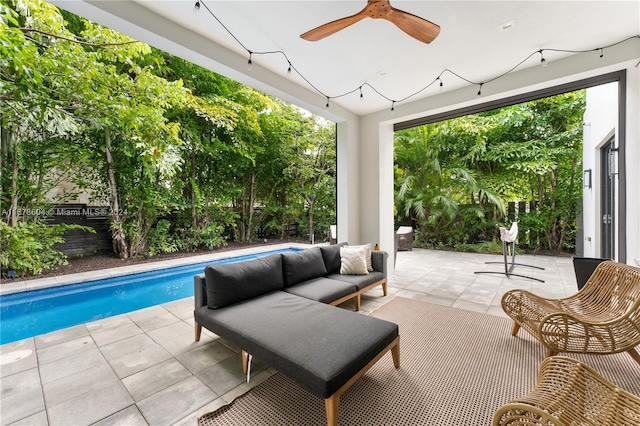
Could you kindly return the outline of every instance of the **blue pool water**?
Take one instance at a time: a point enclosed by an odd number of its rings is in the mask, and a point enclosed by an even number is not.
[[[265,256],[270,254],[302,250],[294,248],[289,248],[227,258],[205,262],[92,281],[0,296],[0,345],[64,328],[188,297],[193,295],[193,276],[202,273],[207,265],[214,264],[239,262]]]

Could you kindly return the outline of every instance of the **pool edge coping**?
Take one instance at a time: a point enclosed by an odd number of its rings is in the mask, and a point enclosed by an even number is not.
[[[259,246],[208,254],[183,257],[146,263],[97,270],[29,280],[24,280],[0,285],[0,295],[5,295],[66,285],[81,283],[94,280],[110,278],[139,273],[217,260],[221,259],[289,248],[308,248],[324,244],[286,243],[281,244],[271,244],[267,246]]]

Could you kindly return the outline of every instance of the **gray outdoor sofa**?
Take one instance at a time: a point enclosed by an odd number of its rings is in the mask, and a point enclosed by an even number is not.
[[[198,341],[203,326],[242,349],[243,372],[247,373],[249,354],[277,370],[320,398],[324,398],[328,426],[337,425],[340,396],[387,352],[391,351],[395,367],[399,368],[399,333],[397,324],[332,306],[353,298],[358,302],[363,289],[369,289],[373,286],[386,284],[386,252],[372,252],[373,272],[365,275],[340,275],[340,244],[313,248],[298,252],[287,252],[244,262],[207,266],[204,275],[195,276],[195,334]]]

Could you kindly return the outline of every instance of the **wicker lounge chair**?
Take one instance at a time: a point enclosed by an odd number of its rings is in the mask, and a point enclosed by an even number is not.
[[[609,426],[624,426],[640,424],[640,398],[616,386],[589,367],[573,359],[559,356],[545,359],[541,365],[536,386],[529,394],[509,402],[498,409],[493,418],[493,426],[514,426],[518,425],[537,426],[568,426],[572,425]]]
[[[406,226],[400,226],[396,232],[397,246],[397,250],[405,250],[410,251],[412,250],[414,233],[412,227]]]
[[[640,365],[640,356],[634,348],[640,344],[640,268],[611,261],[607,261],[598,265],[593,274],[582,289],[572,296],[561,299],[547,299],[524,290],[512,290],[505,293],[501,302],[504,312],[514,320],[512,335],[516,335],[521,326],[547,348],[547,357],[561,352],[599,354],[611,354],[627,351]]]

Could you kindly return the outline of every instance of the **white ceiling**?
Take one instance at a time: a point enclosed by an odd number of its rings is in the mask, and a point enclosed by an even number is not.
[[[366,4],[366,0],[318,1],[310,0],[288,1],[233,1],[203,0],[198,14],[193,13],[194,0],[134,0],[138,5],[210,40],[216,44],[249,59],[246,51],[207,10],[207,6],[238,40],[250,51],[283,51],[297,70],[323,94],[333,97],[356,89],[355,93],[330,101],[360,115],[390,108],[392,103],[365,86],[362,101],[358,87],[367,82],[389,99],[400,100],[419,91],[436,79],[446,68],[473,82],[484,82],[505,73],[532,53],[545,49],[587,50],[606,46],[640,33],[640,0],[630,1],[390,1],[393,6],[429,20],[441,26],[440,35],[429,45],[415,40],[387,21],[368,18],[318,42],[309,42],[298,37],[301,33],[327,22],[359,12]],[[294,73],[287,75],[288,63],[282,54],[254,55],[252,59],[255,65],[295,82],[306,89],[316,90]],[[442,76],[444,87],[435,84],[412,97],[407,102],[467,86],[476,93],[478,88],[449,73]],[[554,61],[571,53],[544,51],[549,67],[554,67]],[[540,66],[540,55],[536,54],[517,69]],[[515,20],[515,26],[505,31],[500,31],[500,25]],[[130,22],[146,18],[131,14]],[[63,7],[75,2],[53,1]],[[592,52],[596,61],[601,52]],[[639,38],[626,43],[640,43]],[[490,90],[490,82],[482,90]],[[249,77],[252,71],[243,69]]]

